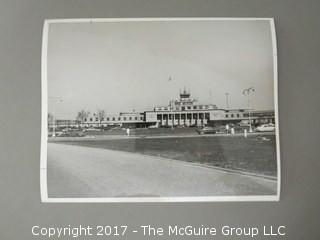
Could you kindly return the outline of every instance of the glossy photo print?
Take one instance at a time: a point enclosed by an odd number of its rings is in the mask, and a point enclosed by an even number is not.
[[[270,18],[126,18],[122,19],[60,19],[46,20],[44,24],[42,48],[42,133],[40,171],[42,202],[153,202],[248,201],[278,201],[280,196],[280,158],[277,89],[277,53],[274,20]]]

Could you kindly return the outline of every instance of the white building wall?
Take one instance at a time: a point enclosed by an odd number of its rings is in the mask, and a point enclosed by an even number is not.
[[[158,112],[145,112],[145,119],[146,117],[145,121],[148,122],[157,122],[158,120],[157,121],[157,116]]]
[[[100,122],[102,126],[105,126],[114,124],[130,123],[143,123],[144,121],[144,117],[143,113],[137,113],[133,112],[135,113],[126,113],[112,114],[108,114],[100,121],[96,114],[93,114],[89,115],[83,125],[88,126],[97,127],[95,126],[100,126]]]

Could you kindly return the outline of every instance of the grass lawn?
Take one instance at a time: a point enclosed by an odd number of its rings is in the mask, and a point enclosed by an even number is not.
[[[59,141],[59,143],[108,149],[132,152],[178,160],[200,163],[214,166],[260,174],[271,176],[276,176],[277,169],[275,135],[268,135],[263,138],[260,136],[251,136],[247,138],[240,136],[191,137],[153,138],[117,139],[69,141],[71,140]]]

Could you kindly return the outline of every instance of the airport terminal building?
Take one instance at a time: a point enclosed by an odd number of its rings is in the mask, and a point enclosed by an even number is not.
[[[238,109],[222,109],[213,104],[201,104],[195,99],[191,97],[191,93],[185,90],[179,93],[179,99],[171,100],[167,106],[155,106],[153,110],[141,112],[122,112],[118,114],[112,114],[114,115],[106,114],[101,120],[96,114],[92,114],[86,118],[84,120],[80,125],[87,127],[93,127],[115,125],[127,127],[173,127],[185,126],[188,127],[194,126],[198,127],[210,125],[210,126],[223,125],[230,123],[243,123],[251,121],[252,124],[274,123],[275,121],[274,110],[260,110]]]

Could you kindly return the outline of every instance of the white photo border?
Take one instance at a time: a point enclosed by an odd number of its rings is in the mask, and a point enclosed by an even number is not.
[[[239,18],[209,17],[191,18],[187,17],[185,18],[89,18],[67,19],[46,19],[43,26],[41,64],[41,138],[40,161],[40,190],[41,202],[46,202],[55,203],[62,202],[69,203],[84,202],[88,203],[99,202],[261,202],[280,201],[281,181],[280,141],[279,134],[278,89],[278,71],[276,34],[274,18]],[[47,68],[48,34],[50,24],[59,23],[82,23],[115,22],[148,22],[171,21],[209,21],[246,21],[250,20],[255,21],[269,21],[271,30],[273,57],[274,94],[275,119],[276,135],[277,178],[277,193],[274,195],[227,196],[210,196],[188,197],[134,197],[106,198],[102,197],[92,198],[49,198],[47,186],[47,142],[48,138],[47,131],[47,120],[48,107]]]

